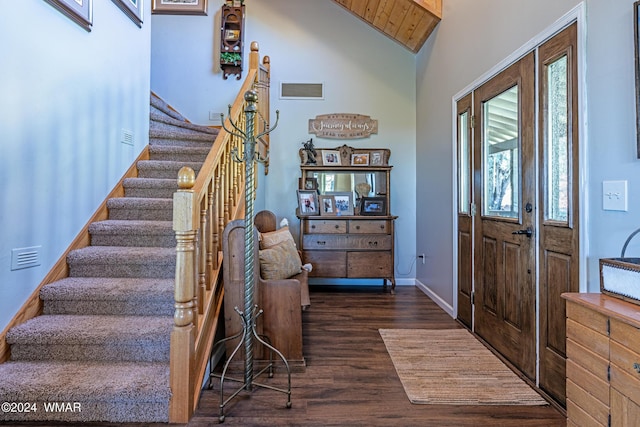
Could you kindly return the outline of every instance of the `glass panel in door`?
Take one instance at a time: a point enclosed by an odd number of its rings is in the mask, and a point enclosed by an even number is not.
[[[470,178],[471,174],[470,169],[470,158],[469,135],[467,130],[469,127],[469,111],[467,110],[458,116],[458,193],[459,197],[458,204],[459,213],[463,213],[468,214],[470,210]]]
[[[567,55],[548,65],[547,72],[547,115],[546,120],[548,137],[546,141],[547,146],[545,152],[547,153],[546,166],[547,182],[546,189],[546,219],[566,223],[568,219],[568,205],[569,200],[568,187],[569,180],[568,153],[568,97],[567,74]]]
[[[513,87],[492,98],[484,103],[484,121],[483,154],[484,158],[483,201],[483,215],[488,216],[512,218],[519,218],[518,210],[520,190],[519,173],[520,166],[518,132],[518,85]]]

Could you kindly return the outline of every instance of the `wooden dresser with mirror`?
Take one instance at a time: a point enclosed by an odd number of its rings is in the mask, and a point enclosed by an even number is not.
[[[336,148],[315,148],[315,156],[311,156],[305,149],[300,149],[301,167],[301,177],[299,181],[298,200],[299,204],[297,215],[300,221],[300,245],[304,263],[311,263],[314,267],[308,277],[321,278],[345,278],[349,279],[380,278],[385,288],[390,281],[392,293],[395,287],[394,262],[394,222],[397,217],[390,214],[390,173],[392,168],[389,164],[390,149],[357,149],[344,145]]]

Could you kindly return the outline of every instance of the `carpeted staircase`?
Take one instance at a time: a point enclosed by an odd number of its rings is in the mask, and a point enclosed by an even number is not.
[[[95,421],[120,422],[167,422],[171,393],[169,385],[169,358],[170,336],[173,326],[173,295],[176,255],[175,235],[172,229],[172,197],[177,188],[177,172],[183,166],[188,165],[198,172],[217,134],[217,130],[192,124],[152,94],[150,121],[150,159],[138,162],[138,177],[124,180],[125,197],[107,200],[110,219],[90,224],[91,246],[70,252],[67,258],[69,277],[43,287],[40,294],[44,307],[43,314],[9,330],[6,338],[11,347],[11,361],[0,365],[0,402],[18,402],[30,404],[0,411],[0,422],[38,420],[82,422]]]

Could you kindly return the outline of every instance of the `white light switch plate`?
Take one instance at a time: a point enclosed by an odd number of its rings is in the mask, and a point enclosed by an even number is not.
[[[627,180],[621,181],[603,181],[603,210],[628,211],[627,202]]]

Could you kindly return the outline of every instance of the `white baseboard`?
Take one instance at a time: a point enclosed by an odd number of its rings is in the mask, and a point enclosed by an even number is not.
[[[375,286],[382,285],[382,279],[354,279],[332,278],[310,278],[308,280],[310,285],[338,285],[361,286]],[[400,279],[396,278],[396,286],[415,286],[415,278],[406,278]],[[389,286],[390,282],[388,282]]]
[[[448,314],[455,319],[454,311],[453,307],[443,300],[426,285],[422,283],[416,279],[415,282],[415,286],[428,296],[431,299],[441,308]]]

